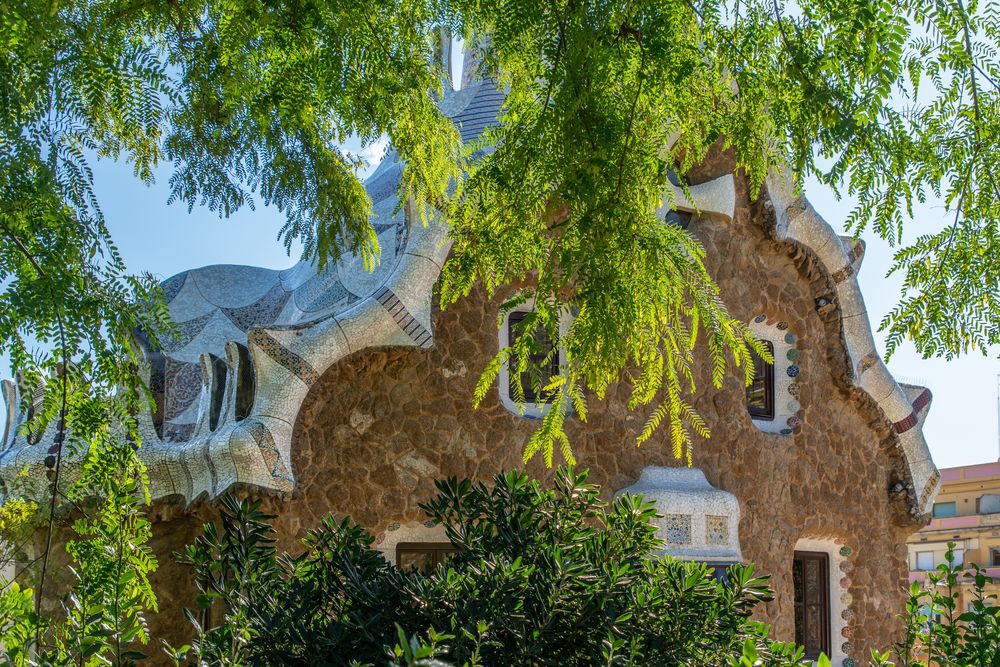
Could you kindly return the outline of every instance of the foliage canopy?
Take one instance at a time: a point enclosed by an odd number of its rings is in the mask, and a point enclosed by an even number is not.
[[[562,339],[568,361],[558,377],[538,377],[558,398],[524,453],[551,456],[556,444],[573,460],[562,426],[569,409],[586,418],[586,390],[600,395],[629,368],[633,406],[655,405],[642,442],[664,421],[677,456],[692,444],[689,431],[708,434],[689,402],[700,338],[716,384],[733,363],[749,376],[748,334],[727,313],[692,235],[655,217],[670,178],[683,177],[716,143],[730,149],[755,190],[778,165],[791,165],[799,176],[814,175],[859,199],[849,225],[901,243],[904,216],[914,202],[939,195],[955,215],[953,227],[899,250],[895,269],[907,275],[900,306],[886,319],[891,351],[908,336],[924,354],[957,354],[999,341],[995,178],[997,106],[997,7],[953,0],[887,2],[828,0],[470,2],[466,0],[415,0],[335,3],[195,0],[161,3],[126,0],[3,0],[0,55],[0,195],[4,289],[1,346],[12,351],[17,368],[31,369],[29,342],[54,337],[56,303],[64,303],[69,357],[95,356],[87,377],[111,386],[123,384],[104,357],[134,358],[129,332],[137,325],[154,335],[170,330],[161,310],[129,306],[156,300],[151,279],[128,277],[103,224],[87,160],[96,157],[127,160],[146,183],[161,159],[173,162],[172,199],[228,214],[259,199],[285,211],[284,241],[298,240],[320,265],[346,251],[376,262],[378,250],[355,158],[338,147],[350,135],[368,144],[386,135],[407,164],[402,194],[446,214],[455,246],[441,285],[444,305],[483,283],[491,293],[527,282],[537,313],[524,327],[557,333],[559,313],[570,310],[577,316]],[[465,148],[436,106],[446,77],[437,60],[443,26],[482,50],[482,71],[509,90],[500,124]],[[485,368],[480,395],[510,354],[526,368],[534,335]]]

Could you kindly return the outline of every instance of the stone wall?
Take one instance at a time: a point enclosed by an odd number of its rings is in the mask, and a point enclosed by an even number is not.
[[[884,416],[867,396],[851,388],[835,304],[817,310],[816,297],[830,293],[830,280],[813,257],[799,248],[773,241],[767,230],[773,217],[765,198],[751,202],[744,177],[737,177],[737,215],[732,222],[697,217],[690,227],[706,246],[711,271],[732,314],[749,322],[760,313],[787,323],[797,337],[798,422],[792,435],[767,435],[755,427],[747,413],[742,382],[734,372],[719,391],[711,389],[707,367],[700,369],[696,407],[711,427],[712,439],[697,443],[692,459],[713,485],[737,495],[743,507],[740,534],[744,557],[770,576],[778,597],[760,613],[782,640],[793,638],[792,552],[801,538],[833,540],[844,547],[841,585],[847,590],[844,635],[832,638],[835,648],[846,642],[854,657],[866,655],[870,647],[886,647],[895,639],[905,579],[905,537],[917,528],[905,508],[905,498],[889,496],[890,485],[905,478],[899,452]],[[476,411],[470,405],[477,374],[497,351],[496,306],[477,293],[434,317],[435,345],[432,349],[370,349],[357,353],[331,368],[312,389],[295,424],[293,463],[298,485],[289,498],[268,497],[264,508],[276,514],[283,547],[294,548],[296,538],[327,514],[351,514],[382,540],[394,524],[423,521],[418,505],[433,495],[433,480],[443,476],[486,478],[503,469],[521,467],[521,449],[537,423],[515,416],[501,406],[496,388]],[[635,481],[644,465],[681,465],[672,458],[665,430],[639,448],[634,442],[646,416],[627,412],[628,386],[611,387],[605,401],[592,400],[588,423],[571,420],[568,430],[578,460],[608,494]],[[154,547],[162,561],[155,578],[162,611],[152,622],[154,632],[178,642],[189,630],[180,610],[194,600],[188,575],[168,555],[193,539],[215,510],[202,502],[189,510],[167,505],[159,506]],[[697,176],[704,181],[732,167],[724,154],[707,163]],[[537,460],[526,466],[533,475],[547,478],[551,473]]]

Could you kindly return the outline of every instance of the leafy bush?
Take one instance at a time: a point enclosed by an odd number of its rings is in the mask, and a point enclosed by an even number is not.
[[[955,544],[950,542],[944,563],[928,574],[927,586],[923,586],[918,582],[912,582],[906,604],[904,640],[895,647],[894,653],[900,667],[971,665],[1000,665],[1000,609],[997,605],[997,596],[985,594],[986,585],[990,580],[983,568],[973,563],[967,566],[956,563],[953,551]],[[971,584],[972,599],[963,613],[959,610],[960,587],[962,583]],[[893,665],[888,654],[872,653],[872,667],[887,667]]]
[[[569,469],[558,470],[552,490],[516,471],[496,476],[493,486],[452,478],[437,483],[438,496],[423,507],[431,519],[444,525],[458,553],[431,573],[398,570],[372,548],[373,538],[349,519],[329,519],[306,537],[301,555],[277,554],[269,516],[259,511],[259,502],[224,500],[220,528],[211,523],[181,558],[193,567],[200,590],[201,621],[188,611],[198,633],[193,645],[172,652],[178,664],[287,665],[417,663],[432,658],[463,665],[739,665],[745,654],[762,664],[791,665],[802,659],[802,649],[768,640],[768,627],[749,619],[755,606],[771,597],[764,578],[754,576],[753,567],[732,566],[721,582],[714,579],[709,566],[649,556],[659,546],[651,520],[656,510],[639,497],[622,496],[609,505],[600,500],[597,487],[586,483],[587,474]],[[205,626],[209,610],[222,613],[219,623]]]

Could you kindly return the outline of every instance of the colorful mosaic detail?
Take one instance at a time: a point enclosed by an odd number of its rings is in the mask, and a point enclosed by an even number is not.
[[[841,613],[841,617],[844,621],[849,623],[853,621],[855,617],[855,614],[853,610],[848,608],[844,608]]]
[[[794,430],[796,428],[801,427],[801,419],[796,416],[790,416],[786,422],[788,427]]]
[[[706,515],[706,540],[709,545],[726,545],[729,540],[729,518],[725,516]]]
[[[311,386],[319,379],[319,375],[307,361],[284,346],[276,339],[262,329],[254,328],[249,333],[248,340],[255,345],[269,357],[304,382],[307,386]]]
[[[395,531],[399,529],[400,527],[400,523],[396,522],[394,522],[389,524],[387,528],[388,531]]]
[[[187,410],[198,397],[202,389],[202,372],[200,364],[194,363],[187,363],[168,358],[166,362],[165,377],[166,408],[165,413],[165,421],[169,422],[174,420]]]
[[[918,422],[918,418],[915,412],[911,412],[908,416],[903,419],[893,423],[893,428],[897,434],[901,434],[913,428]]]
[[[853,549],[849,546],[845,545],[840,548],[839,552],[841,556],[845,558],[849,558],[853,553]]]
[[[675,544],[689,544],[691,541],[691,516],[682,514],[668,514],[663,516],[661,521],[666,537],[667,542]]]
[[[930,390],[925,388],[917,397],[917,398],[913,400],[912,405],[914,412],[919,414],[930,402],[932,398],[932,394]]]
[[[794,381],[800,371],[798,364],[802,354],[796,346],[797,336],[790,328],[793,322],[778,315],[760,314],[749,324],[749,328],[758,339],[770,343],[773,352],[775,366],[771,374],[772,410],[770,418],[753,418],[754,424],[762,431],[782,436],[792,435],[796,426],[789,425],[787,420],[794,415],[801,419],[799,400],[799,385]]]
[[[841,603],[846,606],[850,606],[853,602],[853,598],[852,594],[848,592],[841,593],[840,599]]]
[[[290,293],[284,290],[279,280],[265,295],[250,305],[236,308],[219,308],[236,327],[243,331],[248,331],[251,327],[265,325],[274,322],[290,297]]]
[[[250,434],[259,448],[266,466],[270,472],[272,478],[283,482],[282,486],[290,490],[294,482],[291,473],[283,460],[271,433],[264,424],[257,422],[250,427]]]
[[[842,667],[856,667],[856,661],[852,658],[847,657],[841,663]],[[849,642],[845,642],[843,646],[850,647],[853,651],[853,645]]]
[[[405,306],[393,292],[387,287],[383,287],[376,293],[375,297],[382,306],[386,309],[403,332],[421,348],[429,348],[433,343],[433,338],[431,333],[411,315]]]

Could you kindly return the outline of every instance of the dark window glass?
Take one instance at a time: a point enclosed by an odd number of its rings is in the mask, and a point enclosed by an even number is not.
[[[445,542],[439,543],[418,543],[400,542],[396,548],[396,563],[399,568],[406,570],[413,568],[425,573],[432,571],[440,564],[446,562],[457,549],[450,543]]]
[[[991,549],[991,566],[995,567],[1000,565],[1000,549]]]
[[[773,364],[768,363],[755,352],[751,350],[754,366],[754,381],[747,389],[748,410],[752,417],[765,420],[774,420],[774,371]],[[773,344],[768,341],[761,341],[773,358],[774,351]]]
[[[793,563],[793,575],[795,618],[795,642],[805,647],[805,656],[810,659],[816,659],[821,652],[830,655],[829,594],[829,571],[828,556],[824,553],[795,551]]]
[[[554,347],[546,332],[543,328],[539,328],[535,339],[540,345],[540,351],[529,356],[529,369],[520,377],[526,403],[551,403],[553,397],[546,393],[539,395],[532,381],[532,369],[539,369],[540,375],[535,378],[540,380],[542,386],[548,384],[550,376],[559,375],[559,356],[557,352],[545,363],[545,359]],[[512,312],[508,319],[508,339],[512,344],[520,337],[519,325],[529,313],[525,312]],[[508,369],[510,376],[510,396],[514,398],[515,375],[517,371],[517,358],[510,358]]]

